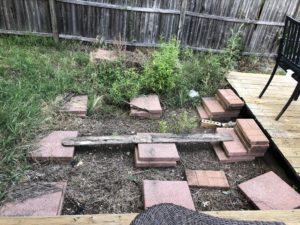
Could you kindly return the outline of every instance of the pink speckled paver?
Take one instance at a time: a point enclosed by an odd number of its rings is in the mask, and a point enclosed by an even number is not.
[[[202,106],[198,106],[197,108],[197,112],[200,119],[209,119],[209,116],[208,115]]]
[[[190,191],[188,185],[186,181],[168,181],[148,180],[143,180],[144,206],[145,209],[154,205],[164,203],[173,203],[173,204],[185,207],[189,209],[195,210],[195,208]]]
[[[133,99],[130,103],[131,105],[136,106],[141,108],[146,109],[150,112],[149,113],[157,114],[161,114],[162,112],[162,110],[159,99],[157,95],[150,95],[146,96],[141,96]]]
[[[72,97],[70,101],[66,103],[62,109],[59,111],[61,112],[73,114],[79,115],[77,116],[81,117],[85,117],[87,113],[88,97],[87,95],[84,95],[80,96],[76,96]]]
[[[46,182],[47,186],[52,185],[56,188],[52,191],[45,191],[45,193],[38,196],[26,199],[22,201],[10,202],[4,204],[0,209],[0,216],[56,216],[61,215],[64,200],[64,196],[66,188],[67,182],[58,182],[56,183],[47,183]]]
[[[223,148],[227,156],[243,156],[247,155],[248,151],[247,150],[238,137],[234,131],[234,129],[232,128],[217,128],[217,133],[228,133],[232,135],[233,139],[233,141],[226,141],[222,142]]]
[[[224,171],[220,171],[202,170],[186,170],[186,174],[188,185],[194,187],[198,187],[217,188],[228,188],[230,187]]]
[[[130,114],[131,117],[136,117],[146,119],[160,119],[161,117],[161,113],[150,113],[145,111],[141,111],[133,109],[131,109]]]
[[[271,171],[238,185],[239,188],[258,209],[263,210],[289,210],[294,209],[300,207],[300,195],[291,187],[277,175]]]
[[[154,144],[151,143],[147,144],[138,144],[138,156],[139,160],[144,161],[179,161],[180,159],[177,149],[176,145],[175,143],[167,144]]]
[[[68,138],[77,137],[78,135],[78,131],[54,131],[44,138],[39,142],[39,148],[36,150],[30,153],[31,158],[36,161],[46,161],[50,160],[64,162],[69,162],[73,159],[75,147],[66,147],[62,145],[62,143],[63,139]]]
[[[175,167],[177,163],[173,160],[174,161],[165,161],[167,160],[161,161],[157,161],[159,160],[153,161],[147,161],[143,160],[143,161],[139,159],[138,153],[138,149],[136,147],[135,152],[135,166],[138,168],[151,168],[159,167],[157,168],[166,167]]]
[[[254,156],[250,155],[242,156],[228,157],[225,153],[223,149],[221,144],[219,143],[213,143],[212,146],[215,153],[218,159],[221,163],[231,163],[247,161],[252,161],[256,158]]]
[[[234,90],[228,89],[219,89],[217,92],[217,94],[220,99],[220,100],[224,102],[226,106],[226,109],[240,109],[244,106],[244,102],[232,91]]]

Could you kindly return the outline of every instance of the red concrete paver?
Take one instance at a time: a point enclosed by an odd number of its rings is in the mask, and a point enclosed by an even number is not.
[[[224,115],[225,111],[225,110],[221,105],[216,99],[217,98],[211,97],[203,97],[202,100],[203,106],[207,113],[212,115],[213,116]]]
[[[241,132],[244,137],[244,138],[250,145],[254,145],[256,144],[260,145],[265,144],[269,144],[269,141],[262,131],[253,119],[237,119],[237,127]]]
[[[44,138],[39,142],[39,148],[36,150],[30,153],[30,156],[33,160],[38,161],[46,161],[51,160],[65,162],[69,162],[74,159],[73,158],[75,149],[74,147],[66,147],[62,145],[62,143],[63,139],[68,138],[77,137],[78,135],[78,131],[54,131]]]
[[[217,133],[228,133],[232,135],[233,139],[233,141],[226,141],[222,142],[222,145],[226,154],[229,156],[244,156],[248,154],[247,150],[241,142],[235,132],[233,128],[217,128]]]
[[[291,187],[277,175],[271,171],[238,185],[240,189],[250,200],[258,209],[263,210],[289,210],[294,209],[300,207],[300,195]]]
[[[215,153],[218,159],[221,163],[231,163],[247,161],[252,161],[256,158],[254,156],[248,155],[243,156],[229,157],[226,155],[223,149],[221,144],[219,143],[213,143],[212,146]]]
[[[138,154],[139,160],[144,161],[179,161],[180,159],[175,143],[173,144],[153,144],[149,143],[151,144],[138,144]]]
[[[152,168],[158,167],[156,168],[167,167],[175,167],[177,164],[177,162],[175,161],[143,161],[139,159],[138,154],[138,150],[136,147],[135,152],[135,166],[138,168],[149,168],[154,167]]]
[[[268,150],[269,146],[269,144],[268,143],[259,145],[258,144],[252,145],[249,144],[245,139],[241,132],[237,126],[235,126],[234,130],[237,135],[244,146],[247,149],[248,153],[249,154],[254,155],[260,157],[260,156],[264,156],[265,152]]]
[[[224,171],[220,171],[202,170],[186,170],[187,181],[189,186],[198,187],[217,188],[228,188],[230,187]]]
[[[85,117],[87,113],[88,96],[87,95],[84,95],[80,96],[76,96],[72,97],[70,101],[66,103],[60,111],[60,112],[74,114],[78,115],[80,117]]]
[[[3,205],[0,209],[0,215],[3,216],[56,216],[61,215],[66,187],[67,183],[65,182],[59,182],[55,183],[46,183],[49,185],[54,185],[58,190],[54,189],[54,191],[50,192],[49,191],[39,196],[26,199],[23,201],[10,202]]]
[[[225,103],[226,107],[226,109],[240,109],[244,106],[244,102],[232,91],[234,90],[228,89],[219,89],[217,92],[217,94],[221,101]]]
[[[133,109],[131,109],[130,114],[131,117],[136,117],[146,119],[160,119],[161,117],[161,113],[150,113],[145,111],[141,111]]]
[[[209,116],[208,115],[202,106],[198,106],[197,109],[198,115],[200,119],[209,119]]]
[[[162,112],[162,110],[159,99],[157,95],[149,95],[147,96],[141,96],[133,99],[130,103],[131,104],[138,107],[145,109],[146,109],[151,113],[156,114],[161,114]]]
[[[195,210],[195,208],[190,191],[188,185],[186,181],[168,181],[148,180],[143,180],[144,205],[145,209],[154,205],[164,203],[173,203],[173,204],[185,207],[189,209]]]

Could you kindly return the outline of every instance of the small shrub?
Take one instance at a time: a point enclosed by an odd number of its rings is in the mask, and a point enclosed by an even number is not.
[[[172,92],[175,88],[178,82],[179,76],[181,72],[181,67],[179,61],[179,53],[180,51],[179,46],[176,40],[172,39],[167,43],[162,43],[159,49],[153,53],[153,55],[149,61],[145,63],[142,78],[143,89],[147,92],[153,92],[159,94],[164,94]]]
[[[124,71],[118,71],[118,74],[116,74],[117,78],[116,79],[113,83],[111,87],[109,92],[112,102],[116,104],[120,104],[125,101],[127,101],[138,95],[138,94],[140,90],[140,78],[138,74],[132,69],[128,69]]]
[[[167,121],[160,121],[159,124],[159,133],[167,133],[168,129],[168,126]]]

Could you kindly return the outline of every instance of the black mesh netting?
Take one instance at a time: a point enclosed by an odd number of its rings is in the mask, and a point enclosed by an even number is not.
[[[131,225],[285,225],[281,222],[274,222],[252,221],[241,221],[237,220],[225,219],[215,217],[179,206],[172,204],[160,204],[149,208],[143,212],[138,215],[131,223]]]

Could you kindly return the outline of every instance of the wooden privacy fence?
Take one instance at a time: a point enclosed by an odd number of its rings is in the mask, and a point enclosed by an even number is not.
[[[52,36],[56,39],[60,38],[75,39],[86,41],[94,41],[100,39],[107,43],[112,43],[116,40],[121,41],[126,45],[156,47],[162,37],[165,41],[174,36],[181,40],[182,45],[198,50],[221,51],[225,46],[232,30],[242,29],[245,48],[245,54],[258,54],[271,55],[276,54],[280,32],[282,28],[285,15],[289,15],[298,18],[300,13],[299,5],[300,0],[170,0],[0,0],[0,33],[17,34],[25,34],[32,33],[44,36]]]

